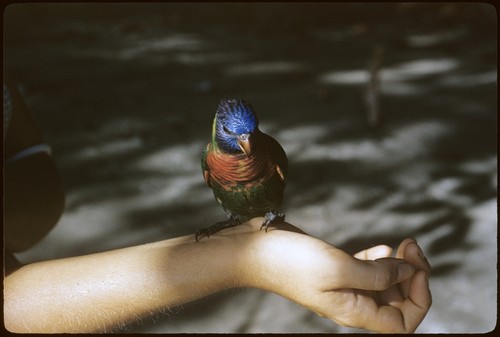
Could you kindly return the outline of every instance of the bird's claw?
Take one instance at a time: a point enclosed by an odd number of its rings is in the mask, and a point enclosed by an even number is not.
[[[283,213],[279,213],[275,211],[270,211],[266,213],[264,217],[264,221],[261,226],[260,229],[261,231],[263,227],[264,228],[266,233],[268,230],[268,228],[271,223],[274,223],[278,221],[284,221],[285,219],[285,214]]]
[[[235,226],[240,224],[241,223],[237,217],[232,215],[231,215],[229,219],[228,220],[219,222],[209,227],[198,230],[195,234],[195,240],[198,242],[201,238],[205,237],[209,238],[211,236],[210,235],[214,234],[223,229]]]
[[[195,238],[196,242],[199,242],[200,239],[204,237],[205,237],[209,238],[212,233],[212,231],[211,229],[213,226],[205,228],[198,230],[195,234]]]

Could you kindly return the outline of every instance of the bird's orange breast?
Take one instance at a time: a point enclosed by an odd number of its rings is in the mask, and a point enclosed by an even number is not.
[[[228,189],[237,184],[238,185],[255,182],[261,180],[266,180],[276,173],[276,166],[270,159],[270,154],[266,151],[259,151],[249,156],[242,154],[228,154],[223,152],[216,148],[212,148],[207,154],[206,161],[209,169],[208,172],[210,181],[216,182],[223,187]]]

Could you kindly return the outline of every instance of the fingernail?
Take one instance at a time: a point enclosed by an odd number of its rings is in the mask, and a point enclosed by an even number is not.
[[[414,271],[415,273],[415,268],[411,265],[407,263],[402,263],[397,266],[397,278],[398,282],[399,282],[408,278],[413,275]]]

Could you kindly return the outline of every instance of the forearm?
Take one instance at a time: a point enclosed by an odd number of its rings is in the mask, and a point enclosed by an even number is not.
[[[215,236],[198,243],[194,242],[194,235],[79,257],[62,259],[36,263],[24,267],[10,275],[4,280],[4,318],[7,329],[18,332],[71,332],[104,331],[165,308],[188,302],[227,288],[239,286],[238,273],[238,257],[235,253],[239,245],[239,236]]]

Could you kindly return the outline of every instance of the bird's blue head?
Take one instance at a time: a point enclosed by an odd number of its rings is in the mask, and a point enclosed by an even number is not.
[[[220,148],[229,153],[242,153],[250,155],[252,149],[252,138],[258,131],[258,119],[251,104],[241,99],[223,99],[219,104],[214,121],[214,128],[213,132],[215,140]]]

